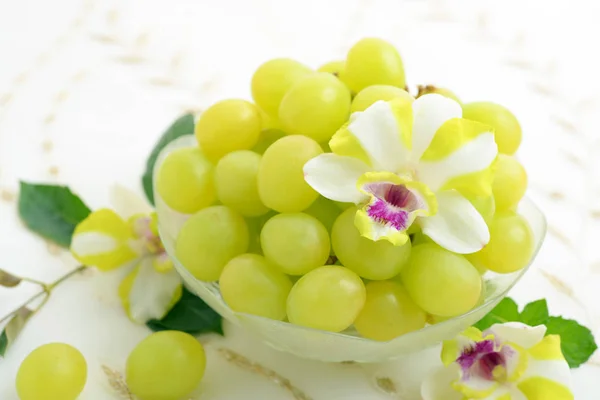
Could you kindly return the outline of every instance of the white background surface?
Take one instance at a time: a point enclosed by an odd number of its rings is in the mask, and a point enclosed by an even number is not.
[[[519,155],[530,175],[530,194],[546,212],[550,227],[546,242],[532,269],[510,294],[522,304],[546,296],[552,314],[574,318],[591,327],[600,338],[600,159],[600,79],[600,59],[593,47],[600,34],[600,5],[586,1],[376,1],[342,0],[338,1],[148,0],[21,0],[0,0],[0,268],[50,282],[76,265],[71,258],[24,229],[17,217],[14,199],[19,179],[67,184],[93,208],[108,205],[108,186],[117,182],[141,192],[139,181],[147,155],[164,128],[183,111],[200,109],[223,97],[248,97],[251,73],[263,60],[288,55],[315,67],[326,61],[343,58],[351,43],[364,36],[380,36],[396,44],[405,60],[409,85],[432,83],[453,88],[463,100],[494,100],[511,108],[522,122],[525,137]],[[14,375],[25,354],[44,342],[59,341],[70,343],[82,350],[89,364],[89,379],[81,399],[117,399],[99,368],[102,364],[121,370],[128,352],[148,333],[146,328],[132,325],[125,317],[115,294],[120,272],[108,275],[89,273],[63,284],[40,314],[33,319],[0,365],[0,400],[15,400]],[[270,350],[230,328],[227,340],[206,337],[209,367],[201,388],[200,399],[292,399],[291,395],[263,377],[227,362],[216,349],[229,347],[279,372],[314,399],[387,399],[372,386],[367,370],[355,365],[330,365],[297,359]],[[576,400],[599,399],[600,355],[574,372]],[[4,314],[34,293],[34,286],[23,285],[17,289],[0,290],[0,316]],[[402,373],[387,365],[386,373],[401,385]],[[426,364],[436,359],[435,351],[422,355]]]

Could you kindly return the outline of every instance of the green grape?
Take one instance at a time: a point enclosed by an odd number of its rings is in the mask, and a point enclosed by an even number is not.
[[[354,98],[351,105],[351,113],[365,110],[371,106],[374,103],[381,100],[388,101],[397,98],[405,99],[412,102],[414,99],[407,91],[398,87],[389,85],[373,85],[365,88],[358,93]]]
[[[326,263],[330,253],[330,241],[328,232],[321,222],[312,216],[302,213],[286,213],[276,215],[266,222],[261,232],[260,239],[263,252],[267,258],[284,272],[291,275],[302,275]]]
[[[351,99],[350,91],[341,81],[331,74],[322,72],[316,72],[297,81],[286,93],[281,102],[279,109],[279,118],[286,133],[306,135],[319,142],[327,141],[349,118]]]
[[[220,291],[225,301],[233,311],[257,315],[276,320],[283,320],[286,315],[286,303],[288,295],[292,287],[292,283],[290,279],[262,256],[254,254],[243,254],[232,259],[225,266],[219,280]]]
[[[273,130],[279,130],[281,129],[281,125],[277,118],[269,115],[263,110],[259,108],[258,108],[261,119],[261,129],[262,131]],[[262,138],[262,133],[261,136]]]
[[[527,188],[527,174],[524,168],[514,157],[501,154],[498,155],[496,166],[496,170],[492,187],[493,194],[498,211],[503,211],[515,208],[524,195]]]
[[[75,400],[83,390],[87,379],[87,362],[79,350],[65,343],[50,343],[41,346],[32,351],[23,361],[18,370],[16,378],[16,388],[20,400],[39,400],[43,399],[54,400]]]
[[[436,316],[450,317],[462,314],[470,310],[476,305],[482,290],[482,281],[478,272],[463,256],[452,253],[434,244],[422,244],[413,248],[409,261],[400,274],[402,281],[415,303],[427,312]]]
[[[176,149],[168,154],[160,166],[157,177],[157,191],[165,203],[174,210],[186,214],[191,214],[214,203],[216,199],[213,176],[214,167],[204,156],[200,150],[196,147]]]
[[[342,202],[334,201],[334,204],[342,211],[355,206],[353,203]]]
[[[269,147],[276,141],[285,136],[284,132],[278,129],[268,129],[262,131],[259,139],[256,145],[252,149],[254,152],[262,155],[267,149]]]
[[[218,199],[225,205],[230,207],[244,216],[251,217],[262,215],[270,211],[261,201],[258,193],[257,180],[258,171],[261,159],[260,155],[248,150],[240,150],[228,154],[221,158],[216,166],[214,177],[216,190]]]
[[[300,278],[294,285],[288,297],[287,306],[288,321],[297,325],[334,332],[340,332],[351,326],[364,305],[366,296],[366,290],[360,277],[350,270],[340,266],[323,266],[312,271]]]
[[[469,254],[464,255],[465,258],[476,268],[480,275],[484,275],[488,270],[487,268],[482,262],[479,258],[479,252],[475,253]]]
[[[333,201],[320,196],[303,212],[314,217],[320,221],[324,225],[328,232],[331,232],[333,225],[335,221],[342,211]]]
[[[489,196],[485,197],[466,197],[476,209],[487,223],[489,224],[493,218],[496,210],[496,205],[495,201],[494,196]]]
[[[517,119],[509,110],[502,106],[491,102],[475,102],[463,104],[463,118],[480,122],[490,126],[494,129],[495,139],[500,153],[511,155],[515,153],[521,143],[522,135],[521,127]]]
[[[319,72],[323,72],[330,73],[336,76],[339,76],[342,71],[343,71],[345,63],[346,62],[342,60],[340,61],[335,61],[329,62],[319,67],[317,71]]]
[[[307,208],[318,197],[318,193],[309,186],[304,179],[303,167],[305,163],[323,152],[318,143],[312,139],[302,135],[292,135],[279,139],[268,148],[263,155],[258,174],[258,189],[261,200],[266,206],[279,212],[299,212]]]
[[[333,226],[331,235],[333,250],[344,266],[352,270],[362,277],[371,280],[383,280],[391,278],[397,275],[406,263],[411,253],[411,244],[409,240],[403,246],[395,246],[386,240],[374,241],[361,236],[354,224],[356,208],[354,207],[346,210],[338,217]]]
[[[204,209],[190,217],[185,223],[181,229],[176,240],[175,247],[176,257],[197,279],[205,281],[217,281],[225,264],[232,258],[247,251],[249,242],[249,235],[247,226],[243,218],[231,208],[224,206],[213,206]]]
[[[260,238],[260,234],[265,223],[272,217],[278,213],[271,210],[267,213],[258,217],[250,218],[245,219],[248,228],[249,234],[249,240],[248,253],[263,255],[262,248]]]
[[[340,78],[349,86],[351,90],[357,93],[369,86],[374,85],[389,85],[401,88],[405,88],[405,74],[402,60],[394,46],[383,40],[376,38],[365,38],[356,43],[349,51],[346,59],[345,68]]]
[[[250,149],[258,142],[262,124],[259,109],[253,104],[245,100],[229,99],[214,104],[201,114],[195,128],[195,134],[202,151],[211,161],[215,162],[227,153],[237,150],[245,150]]]
[[[253,75],[251,84],[252,96],[257,105],[269,115],[275,117],[277,116],[280,104],[282,99],[290,87],[299,79],[313,72],[310,68],[294,60],[285,58],[280,58],[268,61],[261,65]]]
[[[141,400],[179,400],[188,396],[199,384],[204,374],[206,363],[205,353],[202,345],[192,335],[179,331],[160,331],[152,334],[140,342],[129,355],[126,364],[126,382],[131,392]]]
[[[499,273],[510,273],[521,269],[527,266],[531,260],[534,248],[534,239],[533,234],[526,220],[519,215],[511,211],[506,211],[496,215],[489,226],[490,232],[490,241],[483,249],[472,255],[473,259],[492,271]]]
[[[423,95],[432,93],[439,94],[443,96],[451,99],[459,103],[462,103],[456,94],[449,89],[437,87],[430,85],[426,85],[424,86],[418,86],[418,93],[417,98]]]
[[[426,322],[426,313],[415,304],[401,284],[394,281],[372,281],[366,284],[366,303],[354,322],[354,326],[361,335],[366,338],[381,341],[388,341],[406,333],[423,328]]]

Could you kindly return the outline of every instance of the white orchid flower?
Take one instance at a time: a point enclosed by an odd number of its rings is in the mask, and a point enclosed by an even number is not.
[[[442,351],[442,361],[446,365],[435,372],[423,382],[421,393],[423,400],[469,400],[473,399],[494,400],[573,400],[574,396],[571,390],[571,378],[569,366],[562,353],[560,345],[560,335],[546,335],[546,326],[531,327],[520,323],[497,324],[483,332],[471,327],[456,339],[444,343]]]
[[[111,194],[113,206],[116,212],[110,209],[100,209],[93,212],[75,228],[71,244],[71,252],[76,259],[84,265],[96,267],[104,271],[112,270],[127,265],[131,270],[119,286],[119,296],[130,319],[138,323],[144,323],[151,319],[162,319],[179,299],[182,293],[182,282],[166,252],[158,235],[156,214],[149,204],[132,192],[120,186],[115,186]]]
[[[437,94],[427,94],[415,100],[396,99],[388,102],[378,101],[364,111],[352,114],[350,121],[335,134],[329,143],[332,153],[322,154],[308,161],[304,167],[305,180],[312,188],[325,197],[340,202],[350,202],[364,206],[357,211],[354,223],[362,235],[373,240],[385,239],[396,245],[401,245],[408,240],[407,230],[415,221],[430,238],[443,247],[460,254],[466,254],[478,251],[489,242],[489,232],[484,219],[465,196],[490,196],[494,165],[498,152],[493,133],[489,127],[473,121],[462,119],[462,107],[455,101]]]

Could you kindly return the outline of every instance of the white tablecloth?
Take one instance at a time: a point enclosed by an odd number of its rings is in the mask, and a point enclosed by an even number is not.
[[[525,136],[519,154],[530,175],[530,194],[547,214],[550,232],[535,265],[511,294],[522,304],[545,296],[552,314],[574,318],[591,327],[600,338],[600,141],[598,114],[600,103],[600,61],[594,48],[600,29],[597,20],[600,9],[594,2],[486,1],[304,0],[300,1],[188,0],[20,0],[0,0],[0,268],[50,282],[76,265],[70,257],[24,229],[17,216],[15,202],[19,180],[67,184],[93,208],[108,205],[108,187],[116,181],[141,193],[140,178],[146,157],[164,128],[184,111],[202,109],[218,99],[229,97],[249,97],[249,81],[254,68],[269,58],[289,55],[315,67],[324,62],[342,58],[351,44],[363,36],[380,36],[396,44],[405,60],[409,84],[434,83],[454,89],[463,100],[494,100],[511,108],[522,122]],[[0,365],[0,400],[15,400],[14,379],[18,365],[27,353],[42,343],[57,341],[71,343],[83,352],[89,364],[89,377],[82,399],[119,399],[101,370],[101,364],[120,371],[129,352],[149,331],[127,321],[115,294],[121,273],[103,274],[91,272],[68,281],[56,291],[42,312],[35,316]],[[274,352],[227,324],[227,338],[205,337],[209,366],[197,399],[289,399],[294,397],[255,370],[251,372],[225,359],[218,349],[225,346],[281,374],[314,399],[389,399],[374,388],[365,369],[357,365],[323,364]],[[577,400],[599,399],[600,355],[573,372]],[[36,291],[34,286],[25,284],[17,289],[0,289],[0,316],[5,314]],[[416,357],[435,361],[434,351]]]

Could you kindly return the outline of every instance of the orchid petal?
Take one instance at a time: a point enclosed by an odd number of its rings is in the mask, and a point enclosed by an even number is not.
[[[489,242],[490,234],[484,219],[469,201],[455,190],[436,193],[438,205],[438,211],[436,215],[418,219],[424,233],[441,246],[453,252],[461,254],[466,254],[473,253],[480,250]]]
[[[138,323],[144,323],[152,319],[162,319],[180,298],[182,293],[182,284],[181,279],[177,272],[173,269],[166,272],[159,272],[154,268],[152,257],[148,257],[141,261],[135,269],[124,279],[119,288],[119,295],[126,311],[131,320]]]
[[[378,101],[354,118],[349,124],[347,129],[357,139],[361,146],[368,155],[373,169],[377,170],[397,172],[408,164],[411,147],[412,116],[410,112],[411,102],[396,99],[389,102]]]
[[[453,364],[448,367],[442,367],[438,369],[424,380],[421,387],[421,395],[423,400],[462,400],[463,396],[452,388],[452,382],[456,381],[459,377],[459,372],[457,364]]]
[[[108,209],[101,209],[92,213],[75,228],[70,248],[72,255],[80,262],[85,265],[94,266],[102,270],[110,270],[116,268],[136,259],[140,255],[133,247],[134,237],[129,225],[113,211]]]
[[[110,189],[110,201],[115,212],[124,219],[126,220],[136,215],[143,214],[147,215],[154,211],[153,209],[145,199],[131,190],[119,184],[114,184]]]
[[[464,190],[466,194],[476,196],[490,196],[494,165],[498,152],[493,133],[485,125],[462,119],[453,119],[448,121],[441,127],[427,150],[417,165],[417,176],[434,191],[454,188]]]
[[[304,173],[305,181],[316,191],[323,196],[327,198],[335,201],[359,203],[366,200],[368,197],[357,190],[356,184],[360,176],[370,170],[369,166],[358,159],[346,156],[341,156],[336,154],[326,153],[318,156],[308,161],[304,166]]]
[[[412,153],[412,158],[413,162],[417,162],[429,146],[439,128],[447,121],[453,118],[460,118],[462,115],[462,109],[459,103],[442,95],[436,94],[427,94],[417,98],[412,104],[413,114]]]
[[[526,349],[529,349],[542,341],[546,332],[546,327],[543,325],[533,327],[517,322],[510,322],[502,324],[495,324],[485,331],[484,335],[493,334],[498,343],[507,342],[514,343]]]

